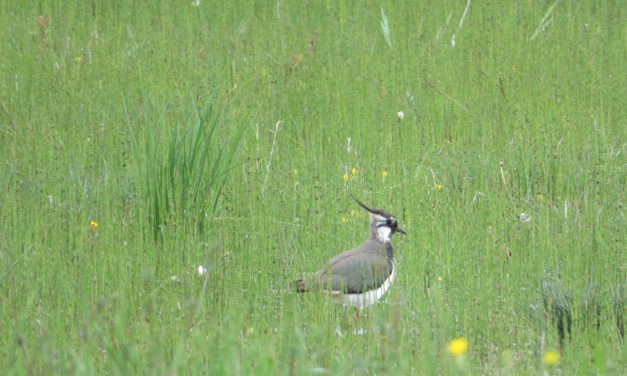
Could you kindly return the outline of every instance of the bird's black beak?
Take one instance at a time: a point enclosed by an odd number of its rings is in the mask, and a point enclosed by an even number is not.
[[[393,229],[395,230],[393,231],[401,233],[405,235],[407,235],[406,231],[405,231],[402,229],[398,227],[397,227]]]

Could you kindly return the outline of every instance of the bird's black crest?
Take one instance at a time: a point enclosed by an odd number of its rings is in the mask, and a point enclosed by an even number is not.
[[[383,209],[378,208],[374,209],[369,208],[369,207],[364,204],[358,199],[356,197],[351,191],[350,193],[351,197],[355,200],[357,204],[358,204],[367,211],[371,213],[380,215],[386,218],[389,218],[393,215]]]

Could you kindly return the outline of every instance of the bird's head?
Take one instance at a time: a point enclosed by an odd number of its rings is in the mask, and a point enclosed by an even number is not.
[[[407,235],[405,231],[399,227],[397,219],[390,213],[382,209],[372,209],[362,203],[351,193],[351,195],[356,202],[369,213],[371,229],[371,236],[384,243],[390,241],[390,237],[395,233],[400,233]]]

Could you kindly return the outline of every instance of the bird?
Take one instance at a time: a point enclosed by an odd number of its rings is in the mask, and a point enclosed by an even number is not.
[[[316,272],[295,282],[297,292],[301,293],[310,292],[322,292],[332,296],[337,301],[343,304],[345,308],[352,306],[358,310],[373,305],[384,296],[391,286],[396,276],[396,270],[394,262],[394,249],[390,237],[396,233],[407,234],[402,228],[398,227],[398,221],[393,215],[383,209],[372,209],[362,203],[351,193],[352,198],[364,209],[369,213],[370,227],[370,235],[366,242],[357,247],[342,253],[330,259],[327,266]]]

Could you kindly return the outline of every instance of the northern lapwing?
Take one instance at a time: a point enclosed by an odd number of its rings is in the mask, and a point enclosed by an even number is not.
[[[382,209],[372,209],[366,206],[353,196],[354,200],[369,213],[370,225],[370,237],[365,243],[353,249],[340,254],[330,259],[328,265],[312,275],[296,281],[296,287],[298,292],[322,291],[332,296],[346,307],[354,306],[360,309],[375,303],[384,296],[391,286],[395,278],[394,249],[390,239],[392,235],[398,232],[406,235],[405,231],[398,227],[397,219],[393,215]]]

